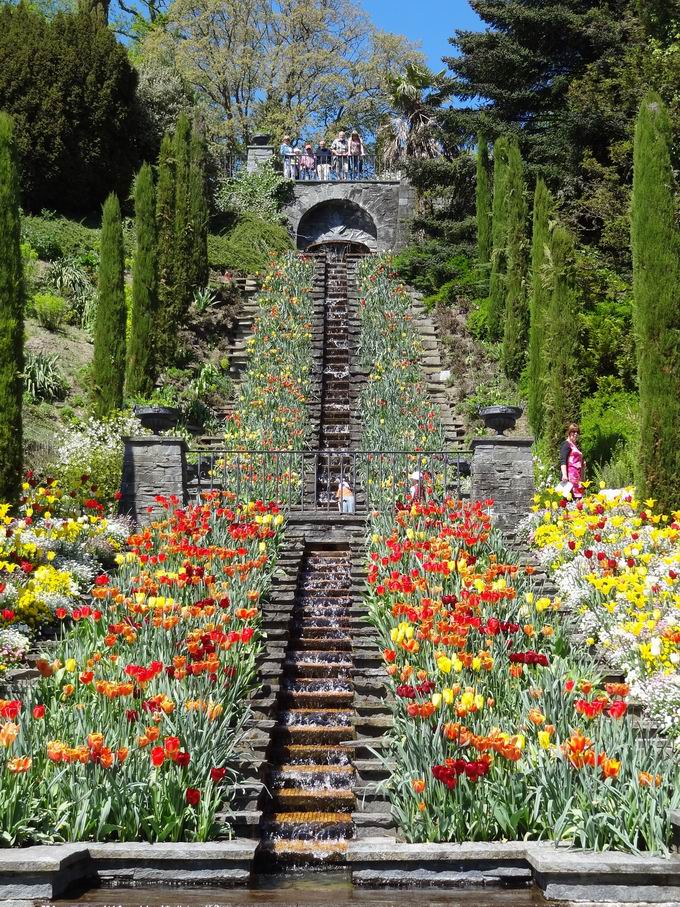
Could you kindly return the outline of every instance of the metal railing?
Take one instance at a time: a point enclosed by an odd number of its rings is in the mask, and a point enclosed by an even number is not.
[[[313,181],[318,182],[357,181],[399,181],[401,174],[384,170],[376,159],[370,156],[349,155],[345,158],[334,157],[331,163],[324,166],[318,164],[315,168],[308,171],[296,164],[295,171],[295,182]]]
[[[202,493],[218,489],[228,490],[239,500],[258,500],[275,501],[287,509],[312,513],[337,511],[349,513],[363,513],[393,508],[398,501],[411,502],[432,496],[461,498],[468,495],[471,456],[468,452],[416,451],[276,450],[232,450],[213,448],[194,448],[189,451],[188,462],[189,494],[196,500]]]

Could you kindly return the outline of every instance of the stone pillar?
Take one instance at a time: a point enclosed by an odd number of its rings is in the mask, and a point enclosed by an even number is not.
[[[249,145],[247,149],[247,155],[246,168],[249,173],[255,171],[260,164],[264,163],[272,158],[274,154],[274,146],[268,145]]]
[[[532,448],[533,438],[508,438],[504,436],[490,436],[473,439],[472,444],[472,500],[494,499],[493,513],[496,525],[502,530],[512,530],[530,512],[533,501],[534,487]]]
[[[186,442],[180,438],[153,435],[149,436],[125,438],[124,459],[123,463],[121,511],[130,516],[138,523],[148,522],[150,515],[147,511],[147,507],[156,505],[156,495],[162,495],[166,497],[176,496],[181,504],[185,505],[188,499],[187,486]]]

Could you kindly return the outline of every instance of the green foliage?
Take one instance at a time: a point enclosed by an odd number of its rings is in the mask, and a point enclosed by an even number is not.
[[[23,376],[25,393],[32,402],[63,400],[68,392],[68,383],[59,368],[59,358],[57,354],[33,353],[29,350],[25,356],[25,362]]]
[[[19,186],[15,137],[12,119],[0,111],[0,500],[14,502],[18,498],[22,472],[22,374],[24,370],[24,284],[20,237]]]
[[[500,372],[490,378],[479,382],[474,392],[466,397],[461,410],[469,423],[481,426],[482,422],[478,414],[480,408],[493,405],[503,405],[520,406],[522,402],[516,385]]]
[[[207,241],[209,221],[206,168],[207,164],[207,147],[202,123],[195,122],[192,130],[190,146],[189,203],[189,220],[192,244],[191,255],[191,285],[193,289],[207,285],[209,276]]]
[[[61,328],[68,315],[69,309],[67,301],[61,297],[48,292],[35,295],[32,300],[32,307],[36,318],[40,325],[49,331],[56,332]]]
[[[544,435],[550,450],[555,452],[555,459],[569,423],[578,419],[581,395],[581,382],[578,367],[578,297],[576,283],[575,249],[573,236],[561,226],[557,226],[552,233],[550,251],[552,286],[547,312],[545,332],[545,347],[547,352]]]
[[[671,130],[667,112],[659,96],[650,92],[641,105],[635,134],[634,173],[632,212],[632,231],[634,307],[638,355],[641,425],[638,483],[642,496],[656,498],[660,512],[669,512],[680,504],[680,317],[678,290],[680,284],[680,242],[676,224],[673,173],[670,155]]]
[[[94,351],[92,371],[93,375],[95,411],[99,417],[106,417],[122,407],[125,370],[126,305],[124,287],[124,256],[123,237],[119,202],[116,196],[112,195],[106,199],[103,211],[102,235],[99,278],[99,297],[94,332]]]
[[[506,200],[506,185],[508,174],[509,142],[502,137],[495,142],[493,154],[494,162],[492,221],[492,245],[490,287],[489,294],[489,338],[496,341],[502,339],[504,332],[504,317],[506,304],[505,295],[505,278],[507,263],[508,215]]]
[[[65,210],[90,210],[113,188],[126,189],[135,155],[135,132],[134,115],[136,75],[124,47],[101,21],[84,10],[59,14],[48,20],[26,4],[3,4],[0,10],[0,107],[14,116],[22,182],[22,200],[34,212],[48,206]]]
[[[138,173],[135,183],[135,207],[137,243],[132,275],[132,296],[130,336],[127,348],[126,379],[126,391],[128,395],[148,394],[153,390],[155,375],[153,324],[157,312],[158,294],[157,296],[155,194],[151,167],[146,162]]]
[[[245,274],[252,274],[265,270],[269,264],[272,252],[282,252],[290,250],[293,246],[287,231],[282,225],[260,219],[252,215],[244,215],[231,232],[224,236],[209,236],[210,265],[218,269],[236,271]]]
[[[157,362],[162,363],[168,360],[172,348],[171,333],[175,330],[171,320],[173,296],[174,235],[175,213],[175,171],[172,136],[167,134],[163,137],[159,154],[156,205],[157,239],[158,311],[155,327],[155,347],[157,351]]]
[[[543,407],[545,362],[549,352],[545,347],[545,324],[549,293],[546,283],[545,263],[550,241],[549,226],[552,209],[552,199],[543,180],[539,179],[536,185],[534,200],[532,240],[530,317],[528,363],[528,419],[535,436],[540,436],[543,428]]]
[[[479,262],[483,264],[489,264],[491,256],[491,199],[489,181],[489,152],[487,140],[484,136],[478,137],[476,181],[476,209],[477,231],[477,246]]]
[[[284,220],[281,210],[290,197],[292,181],[286,179],[275,169],[273,161],[267,161],[251,171],[243,167],[236,176],[223,180],[218,187],[215,198],[215,203],[218,210],[224,212],[234,212],[239,215],[252,214],[262,219],[280,222]]]
[[[583,400],[580,419],[581,434],[580,447],[590,470],[596,467],[602,467],[616,456],[625,446],[632,447],[639,438],[639,419],[637,395],[622,390],[616,381],[611,381],[604,379],[597,393]]]
[[[39,215],[24,215],[22,219],[22,237],[37,251],[39,259],[53,261],[62,258],[69,258],[98,251],[100,240],[100,230],[86,226],[79,222],[58,216],[52,212],[44,211]]]
[[[173,141],[174,149],[175,204],[174,209],[173,267],[172,298],[168,316],[173,327],[172,337],[176,338],[176,326],[183,323],[190,306],[193,295],[192,272],[193,232],[190,217],[191,126],[190,121],[185,113],[179,115]],[[175,343],[173,352],[176,356],[177,349]]]
[[[507,237],[506,244],[505,303],[505,316],[503,324],[503,347],[502,358],[504,371],[508,378],[517,380],[524,366],[527,345],[529,316],[527,301],[527,243],[526,238],[527,210],[523,164],[518,145],[513,141],[509,145],[507,174],[505,184]]]
[[[98,252],[91,257],[86,253],[78,257],[59,258],[52,262],[47,271],[47,281],[48,285],[55,288],[59,294],[68,298],[72,314],[81,326],[89,330],[93,329],[96,306],[96,290],[93,282],[91,265],[82,263],[90,260],[98,262],[99,258]]]

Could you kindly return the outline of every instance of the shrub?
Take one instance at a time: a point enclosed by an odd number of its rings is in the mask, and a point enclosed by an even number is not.
[[[292,244],[286,229],[281,225],[265,221],[253,215],[246,215],[240,220],[232,231],[225,236],[209,236],[209,249],[210,265],[218,269],[237,271],[246,274],[251,274],[265,270],[269,263],[271,252],[282,252],[292,249]]]
[[[281,210],[290,195],[291,182],[275,170],[273,160],[258,166],[252,173],[243,168],[235,177],[226,179],[220,183],[215,196],[215,203],[218,210],[222,212],[233,211],[240,215],[252,215],[267,220],[279,222],[283,220]]]
[[[49,331],[56,332],[61,328],[68,315],[69,307],[67,301],[61,297],[47,292],[38,294],[33,297],[32,305],[36,318],[40,325]]]
[[[52,262],[47,272],[47,280],[60,294],[68,297],[71,303],[70,307],[75,318],[83,327],[91,328],[94,321],[94,314],[96,307],[96,291],[88,272],[88,268],[82,264],[82,258],[71,257],[60,258]]]
[[[68,383],[59,368],[59,358],[56,354],[34,353],[27,351],[25,358],[25,363],[23,376],[25,393],[33,402],[63,400],[68,391]]]
[[[61,258],[71,258],[98,252],[100,237],[99,229],[89,227],[77,221],[55,215],[53,212],[43,211],[39,216],[24,215],[22,219],[22,238],[35,249],[41,260],[54,261]]]
[[[602,466],[612,459],[623,446],[635,440],[639,436],[638,419],[639,409],[637,395],[622,390],[615,381],[603,379],[596,394],[585,400],[582,405],[580,422],[581,426],[580,446],[589,467]]]

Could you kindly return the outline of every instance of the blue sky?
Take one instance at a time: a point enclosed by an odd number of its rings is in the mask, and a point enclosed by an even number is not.
[[[448,40],[457,28],[481,29],[482,25],[466,0],[359,0],[372,18],[376,25],[384,30],[403,34],[412,40],[420,42],[430,67],[436,71],[442,68],[441,57],[452,53]]]

